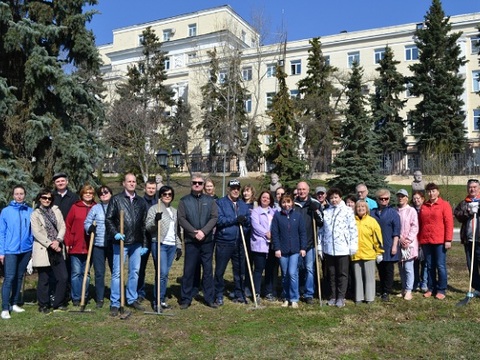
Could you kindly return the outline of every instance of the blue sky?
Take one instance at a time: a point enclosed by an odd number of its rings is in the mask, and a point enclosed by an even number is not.
[[[410,23],[421,22],[431,3],[431,0],[254,0],[205,0],[201,1],[183,0],[170,1],[166,0],[99,0],[99,4],[94,8],[101,13],[96,15],[88,27],[94,31],[97,45],[113,42],[112,30],[118,28],[147,22],[227,4],[231,6],[241,17],[250,22],[254,14],[262,13],[269,27],[271,34],[279,32],[283,25],[287,32],[289,41],[309,38],[334,34],[344,30],[351,31]],[[480,0],[443,0],[442,5],[447,16],[476,12],[480,12]]]

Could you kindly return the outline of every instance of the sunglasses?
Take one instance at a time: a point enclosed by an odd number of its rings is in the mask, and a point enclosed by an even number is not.
[[[40,196],[40,199],[48,201],[52,201],[52,197],[46,196]]]
[[[192,185],[200,185],[200,186],[204,184],[204,182],[202,181],[192,181]]]
[[[101,195],[106,195],[111,193],[107,190],[105,190],[101,192]]]
[[[391,199],[387,197],[386,197],[379,197],[378,199],[381,201],[387,201]]]
[[[172,193],[162,193],[162,195],[160,196],[165,197],[172,197]]]

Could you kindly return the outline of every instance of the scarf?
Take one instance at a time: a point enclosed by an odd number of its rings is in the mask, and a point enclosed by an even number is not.
[[[57,237],[58,233],[57,226],[57,220],[52,208],[40,208],[41,214],[42,214],[45,221],[45,226],[47,234],[48,239],[52,241],[54,241]]]

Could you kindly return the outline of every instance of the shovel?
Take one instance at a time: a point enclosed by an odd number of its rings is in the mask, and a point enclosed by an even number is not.
[[[120,239],[120,301],[120,319],[123,320],[127,319],[131,315],[130,311],[125,310],[125,301],[124,286],[125,288],[124,279],[124,241]],[[120,233],[124,235],[124,210],[120,210]]]
[[[474,299],[474,294],[472,291],[473,270],[474,266],[475,258],[475,252],[476,232],[477,218],[477,214],[475,211],[474,215],[472,229],[473,227],[473,229],[471,256],[470,272],[469,283],[469,290],[465,298],[457,303],[456,306],[459,307],[466,306],[473,297]]]
[[[259,306],[257,301],[255,285],[254,284],[253,277],[251,269],[250,261],[248,255],[248,251],[245,238],[242,224],[239,225],[242,240],[248,269],[253,296],[254,306],[253,308],[250,308],[250,310],[254,310],[262,308],[264,308],[263,306]]]
[[[86,300],[85,302],[86,292],[86,287],[88,276],[90,266],[91,256],[93,248],[95,232],[91,232],[89,246],[87,256],[82,284],[81,295],[80,310],[72,310],[69,312],[86,312],[91,313],[92,311],[91,309],[85,310],[85,306]],[[96,223],[94,220],[93,224],[95,227]]]
[[[315,251],[315,261],[316,265],[317,281],[318,294],[320,306],[323,306],[322,302],[321,285],[320,264],[319,263],[320,261],[318,253],[318,244],[317,229],[316,222],[315,218],[312,217],[313,235],[314,239]]]

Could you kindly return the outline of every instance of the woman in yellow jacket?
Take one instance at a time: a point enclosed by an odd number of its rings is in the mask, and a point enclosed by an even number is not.
[[[373,303],[375,296],[375,260],[378,264],[383,258],[383,244],[381,228],[376,219],[370,216],[369,206],[365,201],[359,200],[355,205],[355,215],[358,232],[358,251],[352,257],[352,262],[354,270],[355,280],[355,303],[358,305],[364,301],[368,304]]]

